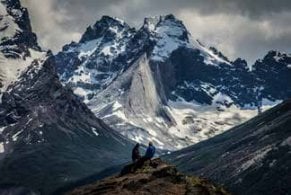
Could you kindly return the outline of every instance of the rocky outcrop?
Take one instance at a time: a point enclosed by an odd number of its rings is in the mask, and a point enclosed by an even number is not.
[[[155,159],[150,162],[149,161],[145,162],[143,166],[139,167],[136,171],[132,171],[135,164],[128,165],[122,170],[122,174],[120,176],[110,177],[92,184],[79,188],[67,193],[69,195],[90,195],[99,194],[97,195],[106,194],[125,194],[129,195],[138,194],[151,195],[149,194],[174,195],[229,195],[229,193],[221,187],[216,185],[205,179],[200,178],[191,176],[186,176],[179,173],[175,167],[165,163],[159,159]]]

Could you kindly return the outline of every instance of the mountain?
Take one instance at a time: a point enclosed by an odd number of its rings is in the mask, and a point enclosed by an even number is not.
[[[40,47],[38,46],[37,39],[36,35],[32,31],[29,16],[27,9],[21,6],[19,0],[2,0],[0,4],[0,28],[1,36],[0,51],[7,57],[16,58],[22,56],[29,56],[30,54],[29,49],[33,49],[39,51],[40,51]]]
[[[194,40],[182,22],[172,15],[158,17],[146,18],[141,28],[137,30],[131,27],[120,19],[104,16],[93,25],[89,26],[79,42],[74,42],[64,46],[62,51],[56,55],[56,67],[63,84],[72,87],[73,91],[84,101],[95,114],[123,135],[138,142],[146,143],[151,140],[160,148],[171,150],[179,149],[209,138],[243,122],[260,112],[291,96],[289,87],[285,84],[286,92],[280,96],[276,95],[276,85],[270,81],[272,77],[280,79],[281,71],[273,71],[268,62],[259,66],[259,60],[252,70],[245,60],[239,58],[232,62],[214,47],[207,48],[199,40]],[[290,68],[285,64],[284,78],[279,83],[289,81],[290,73]],[[283,66],[283,60],[274,62],[274,68]],[[283,57],[289,63],[290,56],[285,53]],[[275,90],[267,90],[269,86]]]
[[[259,90],[258,95],[258,99],[265,101],[272,100],[270,101],[283,100],[287,97],[291,97],[291,88],[285,83],[291,83],[291,54],[288,54],[275,51],[270,51],[263,59],[256,61],[253,67],[253,71],[256,76],[256,86]]]
[[[43,57],[44,53],[41,52],[40,48],[37,43],[36,35],[32,32],[29,17],[28,12],[26,8],[21,7],[19,1],[15,0],[0,1],[0,98],[3,92],[5,91],[9,84],[16,80],[19,75],[23,70],[29,66],[34,59]]]
[[[291,100],[289,99],[256,117],[222,134],[210,139],[179,151],[173,153],[165,158],[169,161],[177,165],[178,169],[189,174],[200,175],[211,179],[224,185],[234,194],[250,194],[254,195],[259,194],[291,194],[291,174],[290,176],[291,162]]]
[[[32,41],[37,39],[31,31],[26,9],[21,7],[19,1],[13,0],[7,0],[0,3],[2,23],[8,26],[4,28],[5,38],[1,39],[1,60],[0,64],[2,89],[0,107],[0,194],[51,194],[57,189],[91,175],[101,172],[106,168],[127,162],[130,158],[130,153],[133,143],[112,129],[94,115],[80,99],[68,88],[62,85],[55,69],[55,57],[49,52],[44,52]],[[28,35],[32,40],[24,38]]]
[[[182,195],[186,194],[190,195],[199,195],[203,194],[216,195],[225,195],[230,194],[221,187],[216,185],[205,179],[200,178],[191,176],[186,176],[180,173],[178,173],[175,167],[165,163],[159,159],[154,159],[151,164],[146,163],[134,172],[128,171],[133,165],[129,165],[124,168],[121,175],[107,178],[101,181],[98,181],[85,186],[80,187],[66,194],[76,195],[111,194],[157,194],[165,194]]]

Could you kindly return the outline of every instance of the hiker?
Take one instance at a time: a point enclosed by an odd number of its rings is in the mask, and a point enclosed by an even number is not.
[[[138,142],[133,149],[132,152],[132,160],[133,162],[137,162],[141,157],[139,150],[139,148],[140,144]]]
[[[141,168],[144,164],[145,162],[149,160],[151,165],[151,162],[152,164],[151,160],[154,156],[155,152],[155,147],[154,147],[152,142],[149,142],[149,145],[144,156],[138,158],[138,160],[134,161],[132,162],[134,162],[133,171],[134,172],[139,168]]]
[[[143,158],[145,159],[143,160],[150,160],[154,157],[155,153],[155,147],[154,147],[152,142],[149,142],[149,145]]]

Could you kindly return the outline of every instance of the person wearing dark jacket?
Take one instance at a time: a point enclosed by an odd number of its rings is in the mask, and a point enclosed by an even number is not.
[[[149,142],[149,145],[143,158],[146,160],[150,160],[154,157],[155,153],[155,147],[154,147],[152,142]]]
[[[141,157],[139,150],[139,148],[140,144],[138,142],[133,149],[132,152],[132,161],[134,162],[138,161]]]

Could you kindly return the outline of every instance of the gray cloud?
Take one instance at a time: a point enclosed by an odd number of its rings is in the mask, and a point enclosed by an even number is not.
[[[144,17],[172,13],[183,21],[195,39],[199,39],[207,45],[216,47],[221,50],[232,59],[239,57],[245,58],[250,62],[264,55],[268,50],[275,49],[291,53],[291,2],[287,0],[181,0],[80,0],[21,0],[25,6],[29,9],[31,15],[33,28],[38,35],[42,46],[58,51],[63,45],[73,40],[77,41],[88,25],[95,23],[102,15],[116,16],[124,20],[132,26],[139,27],[142,23]]]

